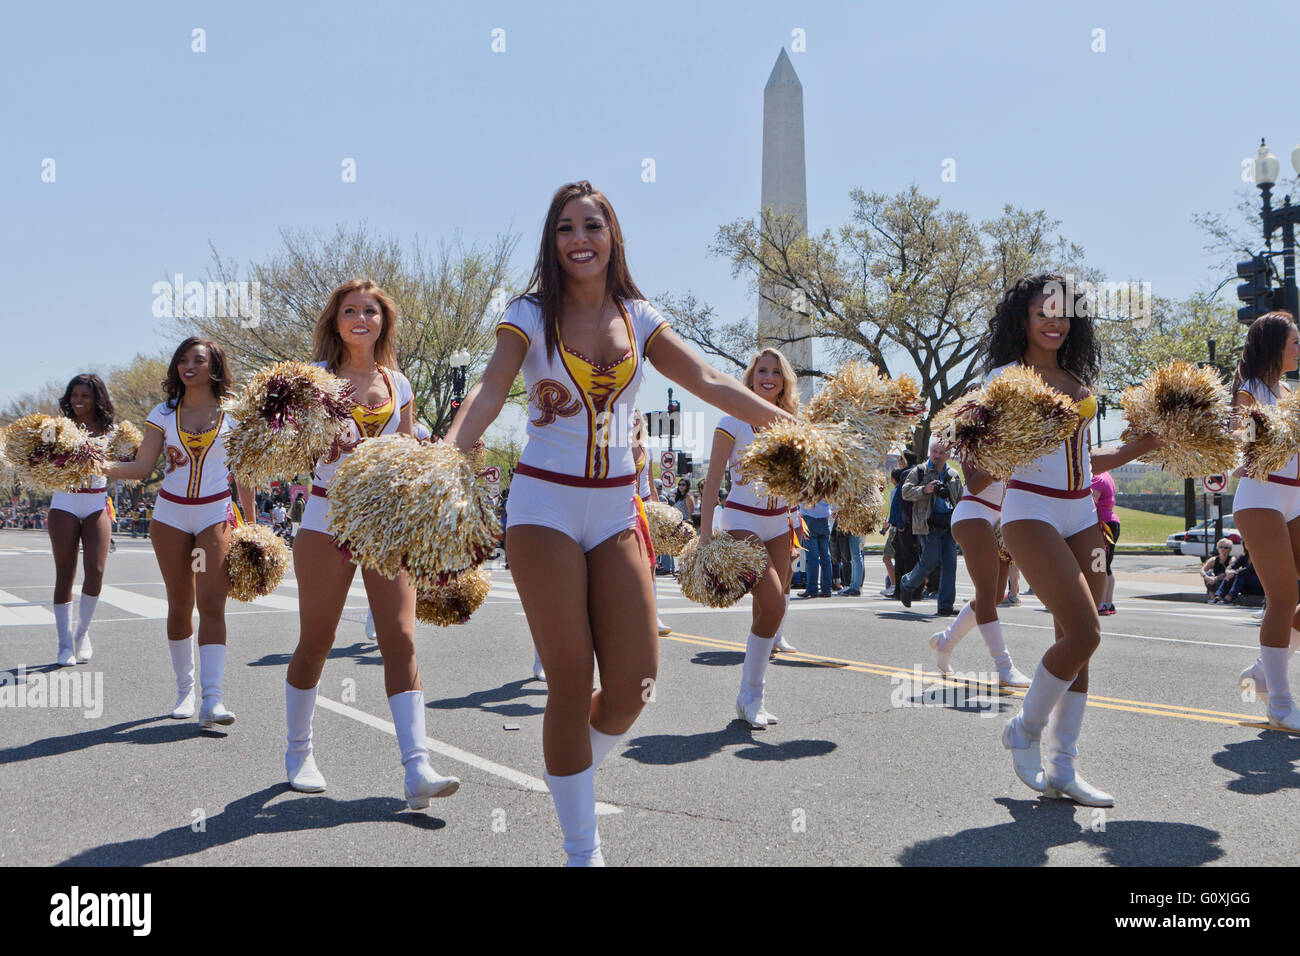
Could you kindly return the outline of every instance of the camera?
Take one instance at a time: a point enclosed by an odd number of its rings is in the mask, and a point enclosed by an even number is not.
[[[943,483],[939,483],[936,488],[934,494],[938,497],[946,499],[950,498],[951,494],[949,487]]]

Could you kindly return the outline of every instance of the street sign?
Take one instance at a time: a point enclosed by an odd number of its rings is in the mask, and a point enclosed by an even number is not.
[[[661,471],[660,479],[666,488],[675,483],[675,474],[670,470],[665,469]]]
[[[661,468],[667,470],[673,469],[675,464],[675,453],[670,451],[665,451],[661,453]]]
[[[500,480],[500,470],[498,466],[488,466],[482,474],[482,476],[489,484],[497,484]]]
[[[1202,482],[1206,491],[1212,493],[1221,493],[1226,489],[1227,483],[1227,477],[1223,474],[1217,474],[1203,477]]]

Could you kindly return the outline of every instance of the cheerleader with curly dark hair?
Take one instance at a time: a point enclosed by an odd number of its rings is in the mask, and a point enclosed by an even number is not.
[[[1159,447],[1159,438],[1150,435],[1110,451],[1090,450],[1090,426],[1098,407],[1090,386],[1099,373],[1100,361],[1088,299],[1074,287],[1072,279],[1054,272],[1025,276],[1008,289],[989,322],[985,359],[990,380],[1020,363],[1033,369],[1047,384],[1073,401],[1081,419],[1074,434],[1008,479],[1000,517],[1005,545],[1054,620],[1056,641],[1042,657],[1019,713],[1003,729],[1003,746],[1012,751],[1016,774],[1031,788],[1050,797],[1066,798],[1088,806],[1112,806],[1114,797],[1087,783],[1076,771],[1077,743],[1087,702],[1089,661],[1100,642],[1099,606],[1104,588],[1105,540],[1090,491],[1092,470],[1109,471]],[[988,477],[976,472],[967,479],[976,487]]]
[[[107,501],[107,479],[97,475],[86,488],[53,494],[47,522],[55,565],[54,612],[58,637],[58,664],[63,667],[89,661],[92,655],[89,629],[101,591],[111,536],[111,525]],[[104,382],[96,374],[79,374],[69,381],[59,402],[61,413],[95,436],[103,436],[114,423],[114,407]],[[83,554],[83,580],[75,633],[71,623],[72,593],[79,549]]]

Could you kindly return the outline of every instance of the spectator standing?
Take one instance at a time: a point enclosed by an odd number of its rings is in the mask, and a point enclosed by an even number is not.
[[[830,518],[830,506],[825,502],[820,502],[812,507],[800,506],[800,513],[809,532],[803,543],[806,573],[805,578],[806,583],[805,590],[799,594],[799,598],[831,597]]]
[[[912,531],[921,542],[922,550],[917,565],[899,581],[899,596],[905,607],[909,607],[915,596],[920,593],[927,575],[938,566],[941,572],[938,599],[938,613],[942,616],[955,615],[956,546],[950,531],[951,513],[962,492],[962,481],[947,466],[948,448],[942,441],[931,441],[929,460],[909,471],[902,488],[902,497],[913,504]]]
[[[1114,511],[1116,489],[1114,481],[1107,471],[1094,475],[1091,485],[1091,493],[1095,503],[1099,519],[1106,529],[1106,579],[1102,602],[1099,607],[1099,615],[1111,615],[1115,613],[1113,598],[1115,580],[1112,570],[1112,562],[1120,532],[1120,524]]]

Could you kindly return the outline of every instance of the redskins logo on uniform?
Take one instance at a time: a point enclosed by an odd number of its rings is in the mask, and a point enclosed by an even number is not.
[[[336,463],[343,455],[352,452],[360,442],[362,437],[354,420],[349,418],[346,423],[339,438],[335,440],[323,458],[324,463]]]
[[[530,401],[537,407],[539,414],[531,423],[542,427],[552,423],[559,417],[570,417],[581,411],[581,403],[572,397],[568,389],[558,381],[545,379],[535,385],[530,395]]]
[[[184,450],[173,445],[166,446],[166,464],[165,473],[170,474],[178,468],[188,465],[189,458]]]

